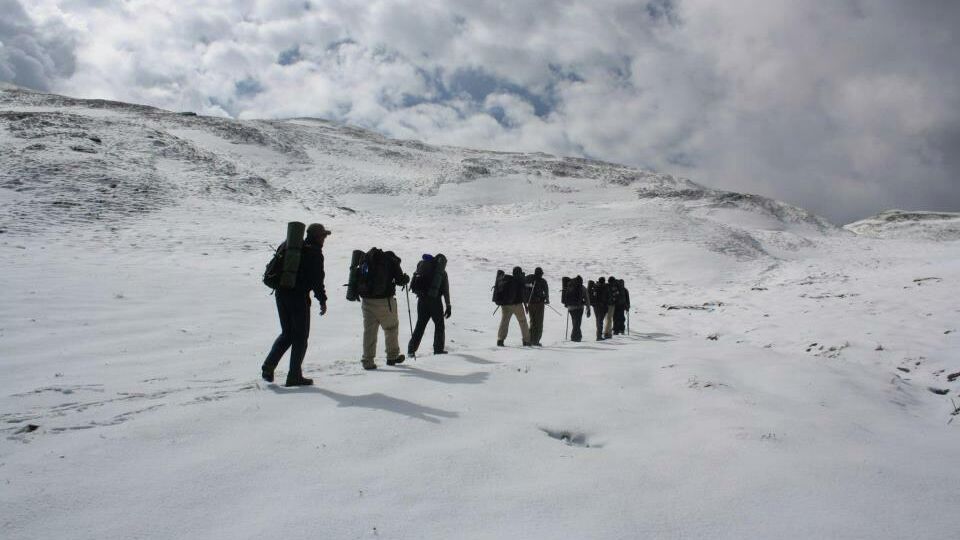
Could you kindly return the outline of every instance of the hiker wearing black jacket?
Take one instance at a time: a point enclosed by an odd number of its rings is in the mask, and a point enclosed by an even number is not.
[[[549,303],[549,293],[547,281],[543,277],[543,269],[537,266],[533,276],[528,276],[525,286],[525,292],[527,304],[527,310],[530,319],[529,328],[531,345],[541,347],[540,341],[542,337],[545,305]]]
[[[302,365],[306,350],[310,327],[310,307],[311,301],[308,293],[312,291],[320,306],[320,316],[327,312],[327,298],[324,286],[324,258],[322,250],[325,239],[331,233],[320,224],[311,224],[306,230],[306,237],[301,250],[301,257],[294,286],[288,289],[275,289],[275,299],[282,332],[276,339],[262,366],[262,379],[273,383],[275,370],[286,350],[291,349],[290,362],[285,386],[298,386],[313,385],[313,380],[302,376]],[[279,249],[285,249],[285,241]]]
[[[596,340],[600,341],[604,339],[603,326],[607,311],[608,291],[606,282],[604,277],[600,277],[597,282],[593,284],[593,289],[588,291],[590,302],[592,306],[596,324]]]
[[[384,333],[387,365],[401,364],[406,358],[400,353],[399,338],[399,326],[398,305],[395,297],[397,286],[405,286],[409,281],[409,276],[403,272],[400,265],[401,259],[391,251],[381,252],[375,261],[370,261],[370,274],[385,272],[382,290],[373,289],[360,293],[363,322],[363,350],[361,362],[364,369],[369,370],[378,369],[374,361],[379,329],[382,328]],[[379,278],[370,278],[375,282],[380,282]]]
[[[615,301],[615,307],[613,321],[613,333],[621,335],[625,333],[626,329],[625,323],[626,319],[626,314],[630,307],[629,291],[626,289],[624,280],[618,280],[618,288],[619,294]]]
[[[563,302],[568,311],[572,321],[572,329],[570,339],[575,342],[580,342],[582,338],[581,322],[585,311],[589,319],[591,310],[589,300],[587,288],[583,285],[583,278],[579,275],[569,281],[563,295]]]
[[[606,314],[604,318],[604,339],[611,339],[613,335],[614,316],[616,305],[620,297],[619,280],[613,276],[610,276],[607,281],[607,290],[605,303],[607,307]]]
[[[523,347],[530,346],[530,334],[525,313],[524,304],[527,300],[525,296],[525,277],[520,266],[514,268],[509,280],[509,289],[504,292],[504,299],[499,303],[501,310],[501,319],[498,331],[497,346],[505,346],[505,340],[508,334],[510,319],[515,316],[521,329]]]
[[[417,321],[407,347],[407,355],[411,357],[415,356],[420,344],[428,322],[432,320],[434,324],[434,333],[433,346],[434,354],[447,354],[444,347],[445,337],[445,326],[444,319],[451,316],[451,307],[448,276],[445,270],[440,270],[434,257],[424,253],[410,288],[417,296]],[[439,287],[434,291],[431,286],[434,279],[439,280]],[[442,272],[441,276],[433,275],[437,271]],[[422,285],[418,284],[419,280],[425,283]],[[423,273],[423,277],[416,275]],[[438,258],[443,256],[438,253]]]

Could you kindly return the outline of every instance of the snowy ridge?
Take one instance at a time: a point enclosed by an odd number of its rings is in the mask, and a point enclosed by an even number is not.
[[[921,239],[941,241],[951,241],[960,239],[960,213],[894,210],[886,211],[871,217],[844,226],[845,229],[863,236],[879,238]]]
[[[960,243],[916,238],[872,238],[839,229],[803,210],[765,198],[713,190],[690,181],[598,161],[431,146],[314,119],[236,122],[117,103],[6,90],[0,94],[0,338],[4,376],[0,385],[0,490],[4,538],[387,538],[411,539],[596,538],[949,538],[956,531],[960,373],[957,286],[960,281]],[[446,326],[448,356],[430,354],[431,326],[416,359],[388,368],[380,342],[375,373],[360,368],[361,313],[343,294],[351,251],[375,246],[395,250],[408,274],[425,251],[448,256],[453,314]],[[334,232],[324,248],[329,312],[321,318],[315,303],[304,371],[317,386],[291,390],[261,381],[259,367],[278,330],[274,299],[259,279],[289,220],[321,222]],[[584,342],[568,342],[559,288],[562,275],[613,276],[626,280],[632,300],[629,334],[595,342],[593,318],[584,320]],[[556,314],[547,309],[542,348],[522,348],[515,323],[500,348],[490,289],[496,270],[516,266],[544,268]],[[409,337],[406,296],[398,294],[401,348]]]
[[[107,220],[171,205],[188,196],[218,197],[262,204],[291,197],[312,204],[333,205],[333,196],[352,193],[436,195],[440,186],[493,178],[522,178],[540,181],[546,192],[570,193],[578,189],[563,182],[569,179],[634,188],[639,197],[693,208],[736,209],[768,216],[776,229],[804,223],[825,232],[835,228],[823,219],[799,208],[758,196],[707,189],[691,181],[604,162],[547,155],[482,151],[426,145],[415,141],[391,140],[373,132],[314,119],[244,122],[163,111],[150,107],[100,100],[84,100],[10,89],[0,92],[0,126],[6,133],[1,161],[0,186],[31,194],[26,204],[16,204],[9,210],[10,221],[0,224],[3,228],[29,230],[36,216],[55,216],[71,222]]]

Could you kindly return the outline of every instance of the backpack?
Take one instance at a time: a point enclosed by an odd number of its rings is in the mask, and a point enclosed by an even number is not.
[[[540,280],[534,275],[528,277],[528,284],[530,291],[526,293],[526,301],[529,303],[545,303],[548,296],[548,290],[544,280],[544,285],[539,284]]]
[[[582,279],[565,277],[563,280],[563,287],[561,295],[561,303],[566,306],[575,305],[582,305],[585,299],[581,297]]]
[[[621,293],[618,281],[614,280],[608,284],[608,300],[607,305],[616,305],[620,299]]]
[[[433,283],[433,279],[436,267],[436,261],[433,259],[429,260],[421,260],[418,264],[411,280],[410,286],[410,290],[419,296],[428,292]]]
[[[562,278],[561,299],[561,303],[566,306],[570,304],[571,297],[570,284],[572,281],[572,279],[566,276]]]
[[[355,267],[351,269],[351,279],[355,281],[355,293],[361,298],[382,298],[390,296],[393,280],[391,269],[391,263],[397,257],[391,252],[384,252],[378,248],[374,247],[360,256]]]
[[[279,288],[284,265],[285,251],[285,247],[282,243],[277,249],[267,264],[261,281],[268,287],[275,290]]]
[[[496,275],[495,282],[493,289],[493,302],[498,305],[509,305],[514,303],[515,289],[514,276],[511,274],[507,274],[502,270],[498,270]]]
[[[588,297],[590,305],[597,305],[601,303],[600,294],[600,288],[597,283],[592,280],[588,281]]]

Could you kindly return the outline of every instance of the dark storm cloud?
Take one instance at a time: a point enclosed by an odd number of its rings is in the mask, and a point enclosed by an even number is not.
[[[54,23],[43,26],[37,26],[24,10],[18,0],[0,0],[0,71],[0,82],[6,82],[29,88],[49,90],[55,79],[72,75],[75,65],[73,43],[65,29]]]
[[[0,27],[7,52],[10,29],[31,37],[38,47],[18,46],[36,69],[16,68],[22,84],[44,88],[57,76],[57,91],[142,102],[169,108],[244,117],[326,116],[383,131],[394,136],[484,148],[532,150],[588,156],[684,175],[715,187],[765,194],[813,209],[841,223],[890,207],[959,210],[960,202],[958,150],[960,127],[960,70],[957,60],[960,1],[849,0],[798,2],[791,0],[661,0],[467,1],[413,0],[330,1],[240,0],[219,2],[131,3],[104,0],[39,0],[29,6],[32,19],[46,25],[68,21],[83,38],[75,74],[44,32],[23,13]]]

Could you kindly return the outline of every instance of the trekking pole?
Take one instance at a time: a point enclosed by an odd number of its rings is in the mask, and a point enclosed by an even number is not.
[[[630,310],[628,309],[626,314],[627,316],[627,335],[630,335]]]
[[[565,337],[564,341],[568,340],[569,331],[570,315],[569,311],[568,311],[566,319],[565,332]]]
[[[563,317],[563,315],[549,304],[544,304],[548,307],[553,311],[559,316]]]
[[[410,308],[409,293],[409,287],[405,286],[407,307],[408,311],[408,320],[410,327],[410,332],[412,337],[413,332],[412,321],[412,317]]]

